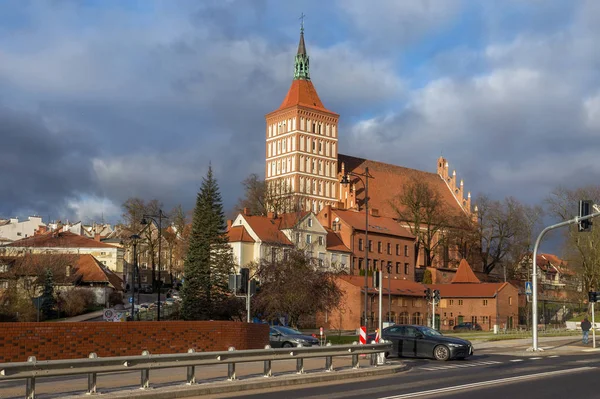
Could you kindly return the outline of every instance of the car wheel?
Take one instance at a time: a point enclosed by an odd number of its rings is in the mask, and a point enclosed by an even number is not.
[[[294,346],[291,343],[287,342],[286,342],[281,346],[284,348],[290,348]]]
[[[441,361],[445,361],[449,360],[450,356],[450,353],[449,348],[443,345],[439,345],[434,348],[433,354],[435,359]]]

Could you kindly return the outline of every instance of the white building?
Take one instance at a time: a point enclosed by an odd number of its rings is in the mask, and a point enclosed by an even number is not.
[[[38,230],[40,226],[45,227],[46,225],[42,222],[42,218],[37,216],[31,216],[25,221],[19,221],[18,218],[12,218],[5,220],[0,220],[0,246],[4,243],[10,242],[33,236],[36,230]]]

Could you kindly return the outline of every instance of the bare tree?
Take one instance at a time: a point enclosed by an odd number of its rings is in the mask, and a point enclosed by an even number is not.
[[[244,197],[239,198],[234,210],[236,214],[248,209],[252,215],[265,216],[271,211],[277,214],[300,211],[304,209],[304,196],[294,193],[290,186],[283,180],[265,181],[259,178],[258,174],[250,174],[242,183],[244,190]]]
[[[398,196],[390,201],[390,204],[396,213],[399,222],[404,222],[408,224],[410,231],[415,237],[415,264],[417,264],[420,250],[423,249],[425,266],[432,266],[436,253],[436,249],[442,242],[438,233],[442,232],[448,227],[449,221],[448,210],[446,205],[442,199],[440,193],[421,180],[413,178],[409,183],[405,185],[402,193]]]

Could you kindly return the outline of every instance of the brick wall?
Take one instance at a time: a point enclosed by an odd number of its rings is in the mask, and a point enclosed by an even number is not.
[[[0,362],[11,362],[26,361],[29,356],[35,356],[38,360],[83,358],[93,351],[100,357],[132,355],[139,355],[144,350],[149,350],[151,354],[184,353],[190,348],[200,351],[221,351],[233,346],[237,349],[260,349],[269,343],[269,327],[264,324],[250,324],[238,322],[216,321],[197,321],[191,322],[181,321],[169,322],[137,322],[129,323],[93,322],[65,323],[60,322],[46,323],[0,323]]]

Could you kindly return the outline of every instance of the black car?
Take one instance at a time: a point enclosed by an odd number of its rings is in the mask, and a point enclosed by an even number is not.
[[[306,346],[319,345],[319,340],[311,336],[305,335],[299,331],[288,327],[278,326],[272,326],[270,329],[270,344],[272,348],[284,347],[283,348],[295,347],[299,345]]]
[[[466,323],[461,323],[453,327],[454,332],[455,331],[482,331],[482,327],[478,324],[477,323],[465,322]]]
[[[392,353],[387,354],[405,357],[433,358],[437,360],[462,359],[469,357],[473,354],[473,348],[470,342],[462,339],[444,336],[436,330],[425,326],[413,325],[394,325],[383,330],[382,339],[391,341],[393,345]]]

